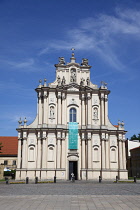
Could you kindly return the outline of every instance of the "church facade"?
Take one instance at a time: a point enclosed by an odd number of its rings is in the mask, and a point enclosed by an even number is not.
[[[101,83],[101,87],[99,87],[90,81],[90,71],[91,67],[88,63],[88,59],[83,59],[81,64],[77,63],[73,52],[69,63],[65,63],[64,57],[59,57],[59,63],[55,65],[56,69],[56,81],[47,85],[45,78],[43,84],[41,80],[39,85],[35,90],[37,93],[38,101],[37,105],[38,109],[36,119],[32,124],[27,125],[26,117],[23,123],[19,119],[18,138],[18,161],[16,173],[16,179],[19,180],[29,177],[29,179],[33,179],[37,176],[40,180],[49,179],[53,179],[55,175],[57,179],[70,180],[72,172],[77,180],[83,180],[98,179],[100,175],[104,179],[115,179],[117,175],[121,179],[127,179],[128,177],[126,167],[125,140],[125,136],[124,123],[119,121],[117,126],[112,125],[108,117],[108,95],[110,92],[104,82]]]

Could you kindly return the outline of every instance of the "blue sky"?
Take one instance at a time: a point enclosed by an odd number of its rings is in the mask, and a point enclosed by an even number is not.
[[[71,48],[75,47],[75,52],[76,62],[81,63],[81,58],[88,58],[91,66],[91,79],[94,84],[100,85],[100,81],[104,81],[108,83],[108,89],[112,91],[109,96],[109,118],[114,125],[118,123],[118,119],[123,120],[125,124],[125,128],[128,132],[126,136],[128,138],[134,134],[138,134],[140,130],[140,75],[140,2],[135,0],[73,0],[13,0],[0,0],[0,94],[0,136],[16,136],[19,117],[27,117],[28,123],[32,122],[36,115],[37,96],[34,90],[39,84],[37,80],[47,78],[48,82],[55,81],[55,71],[54,64],[58,63],[58,57],[64,56],[68,63],[71,56]]]

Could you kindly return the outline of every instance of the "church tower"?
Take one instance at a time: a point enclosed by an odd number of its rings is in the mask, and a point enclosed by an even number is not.
[[[55,64],[56,72],[56,80],[48,85],[45,78],[43,85],[41,79],[39,86],[35,89],[38,98],[37,107],[38,109],[36,119],[32,124],[28,125],[26,118],[23,122],[19,119],[18,138],[18,164],[16,174],[16,180],[25,179],[26,176],[30,179],[37,177],[41,180],[48,179],[48,180],[53,179],[55,175],[59,179],[68,180],[71,178],[71,174],[74,173],[76,180],[83,180],[98,179],[100,175],[104,179],[115,179],[117,175],[121,179],[127,179],[128,177],[126,167],[125,142],[125,136],[124,123],[119,121],[117,126],[112,125],[108,117],[108,96],[110,92],[107,87],[106,83],[102,82],[100,87],[90,81],[90,71],[91,67],[88,63],[88,59],[83,58],[81,64],[77,63],[74,53],[74,49],[72,49],[72,55],[69,63],[66,63],[64,57],[60,57],[58,64]]]

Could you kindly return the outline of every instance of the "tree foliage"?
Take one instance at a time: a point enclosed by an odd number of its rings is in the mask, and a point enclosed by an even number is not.
[[[140,133],[137,135],[134,134],[134,135],[129,139],[133,141],[134,140],[139,140],[140,143]]]

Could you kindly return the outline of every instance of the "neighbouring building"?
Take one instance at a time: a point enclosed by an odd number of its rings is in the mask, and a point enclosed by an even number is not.
[[[139,140],[127,140],[126,143],[126,158],[127,162],[126,167],[128,171],[128,176],[130,177],[134,176],[134,166],[132,166],[132,164],[134,165],[133,160],[134,154],[132,158],[131,156],[131,150],[133,151],[132,149],[138,148],[140,147],[140,143]],[[135,151],[134,149],[134,151],[133,154]],[[133,173],[132,171],[133,168]]]
[[[98,179],[100,175],[104,179],[115,179],[117,175],[121,179],[128,179],[128,174],[126,168],[125,137],[124,123],[119,121],[117,126],[112,125],[108,117],[108,95],[110,92],[107,87],[106,83],[102,82],[100,87],[90,81],[90,71],[91,67],[88,63],[88,59],[83,59],[81,64],[77,63],[73,52],[69,63],[65,63],[65,59],[62,57],[59,58],[59,63],[55,65],[56,71],[56,80],[48,85],[45,78],[43,85],[41,79],[39,85],[36,89],[38,101],[37,104],[38,109],[36,119],[32,124],[27,125],[26,117],[23,122],[19,119],[18,138],[18,162],[16,174],[16,180],[23,179],[28,176],[30,180],[36,177],[40,179],[53,179],[55,175],[59,179],[67,180],[71,178],[71,174],[74,173],[76,179],[83,180]]]
[[[135,176],[140,178],[140,145],[139,147],[131,149],[130,151],[131,155],[131,165],[132,177],[134,177]]]
[[[4,168],[15,169],[16,169],[17,161],[18,144],[18,137],[12,136],[0,136],[0,143],[2,143],[2,146],[0,152],[0,165],[4,165]]]

